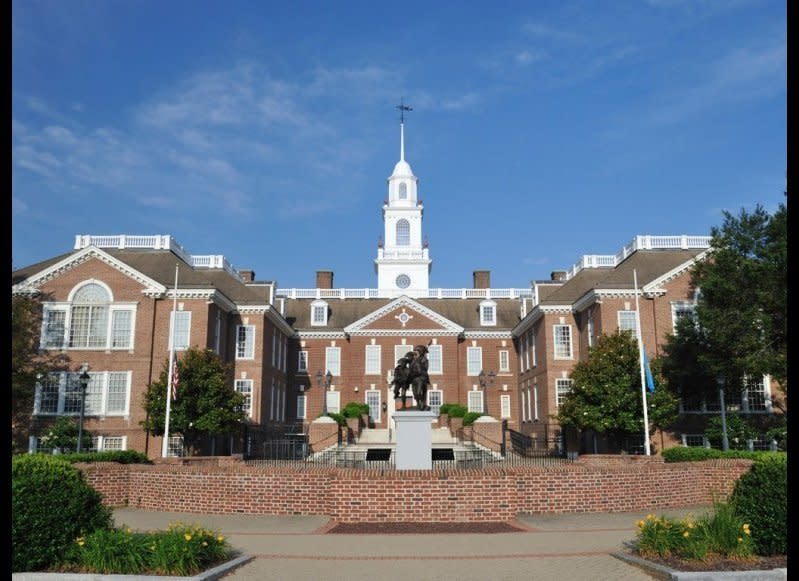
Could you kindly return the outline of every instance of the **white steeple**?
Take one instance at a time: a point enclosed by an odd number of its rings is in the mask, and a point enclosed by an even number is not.
[[[398,107],[402,113],[400,128],[400,158],[388,180],[388,198],[383,206],[384,232],[384,244],[379,246],[375,267],[378,278],[378,292],[380,296],[392,297],[404,294],[411,297],[419,297],[426,296],[429,286],[429,278],[432,262],[429,258],[427,246],[422,237],[422,223],[423,207],[418,199],[417,190],[418,179],[405,159],[404,120],[404,112],[412,109],[402,104]]]

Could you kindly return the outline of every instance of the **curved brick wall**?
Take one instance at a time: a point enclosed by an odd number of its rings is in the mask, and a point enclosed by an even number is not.
[[[242,465],[214,466],[78,464],[90,484],[104,495],[105,503],[111,506],[128,506],[147,510],[223,514],[326,515],[341,522],[442,522],[507,521],[522,513],[561,513],[645,511],[710,504],[714,493],[723,499],[731,492],[735,481],[752,466],[750,460],[712,460],[686,463],[638,463],[572,464],[559,467],[512,467],[481,470],[416,471],[386,472],[327,467],[301,468],[249,467]]]

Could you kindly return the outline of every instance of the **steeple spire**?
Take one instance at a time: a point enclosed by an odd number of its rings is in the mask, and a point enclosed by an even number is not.
[[[401,114],[400,124],[401,134],[400,144],[401,148],[400,155],[400,161],[404,161],[404,115],[405,111],[412,111],[412,107],[404,105],[404,100],[405,99],[401,98],[401,104],[395,107],[400,110]]]

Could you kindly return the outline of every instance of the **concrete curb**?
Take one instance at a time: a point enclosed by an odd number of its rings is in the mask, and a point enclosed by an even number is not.
[[[12,581],[45,581],[49,580],[56,581],[216,581],[233,570],[253,560],[252,556],[243,555],[197,575],[193,576],[173,576],[96,574],[92,573],[58,573],[36,572],[12,573]]]
[[[783,569],[739,571],[680,571],[672,569],[624,552],[616,552],[610,554],[616,558],[646,570],[658,579],[670,581],[717,581],[724,580],[747,581],[782,581],[787,580],[787,568]]]

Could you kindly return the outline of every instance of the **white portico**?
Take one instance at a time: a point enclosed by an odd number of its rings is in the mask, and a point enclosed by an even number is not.
[[[429,277],[432,261],[429,257],[427,246],[423,240],[422,231],[423,206],[419,200],[417,185],[418,179],[405,159],[404,150],[404,116],[400,126],[400,158],[388,180],[388,200],[383,206],[384,232],[384,243],[378,247],[375,269],[378,277],[377,286],[379,295],[385,297],[396,297],[402,295],[413,297],[427,296],[429,286]],[[401,112],[411,109],[400,105]]]

